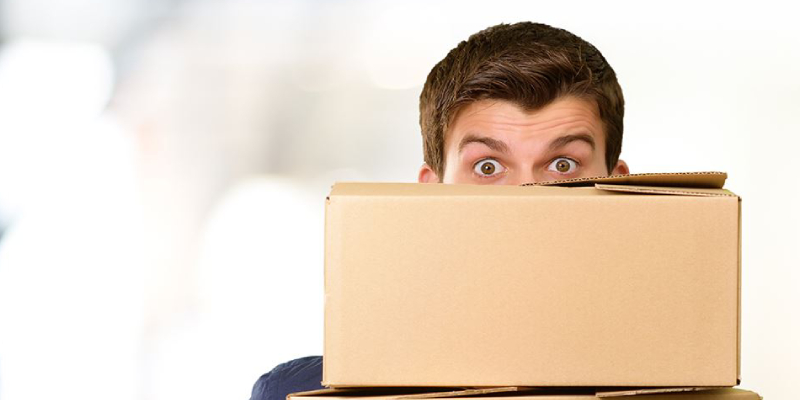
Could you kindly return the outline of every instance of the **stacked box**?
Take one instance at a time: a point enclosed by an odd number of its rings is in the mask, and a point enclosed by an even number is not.
[[[327,201],[326,217],[324,385],[335,389],[294,397],[371,397],[390,398],[463,396],[457,388],[483,388],[490,391],[466,395],[491,398],[503,389],[503,397],[578,399],[622,393],[646,397],[651,390],[675,392],[657,398],[753,398],[754,393],[732,389],[702,390],[698,388],[737,386],[739,380],[740,304],[740,197],[723,188],[725,173],[683,173],[679,174],[640,174],[582,179],[521,186],[361,183],[336,183]]]

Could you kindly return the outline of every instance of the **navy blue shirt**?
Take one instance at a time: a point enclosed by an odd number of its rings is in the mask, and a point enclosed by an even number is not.
[[[290,361],[277,366],[271,371],[261,376],[253,387],[250,400],[285,400],[287,395],[291,393],[305,391],[321,389],[324,387],[321,385],[322,375],[322,356],[309,356]]]

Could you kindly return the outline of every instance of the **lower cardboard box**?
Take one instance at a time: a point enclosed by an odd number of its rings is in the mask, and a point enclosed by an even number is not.
[[[418,400],[427,399],[466,398],[484,400],[579,400],[602,399],[638,400],[762,400],[761,396],[754,392],[737,388],[699,387],[671,388],[582,388],[578,387],[554,388],[501,387],[491,388],[383,388],[348,388],[326,389],[288,394],[287,400]]]

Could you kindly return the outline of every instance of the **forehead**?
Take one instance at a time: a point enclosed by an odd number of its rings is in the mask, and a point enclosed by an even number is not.
[[[598,108],[595,102],[574,97],[562,97],[539,109],[533,110],[526,110],[516,103],[504,100],[490,99],[476,101],[463,106],[455,115],[445,135],[445,148],[467,134],[496,135],[505,135],[522,132],[528,136],[544,138],[571,130],[583,130],[597,138],[598,142],[603,142],[604,132],[603,124],[599,116]]]

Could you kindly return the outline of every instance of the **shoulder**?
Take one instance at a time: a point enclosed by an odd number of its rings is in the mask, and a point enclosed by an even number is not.
[[[252,388],[251,400],[285,400],[286,395],[296,392],[319,389],[323,388],[321,384],[322,374],[322,356],[308,356],[283,363],[277,366],[272,370],[261,376]]]

